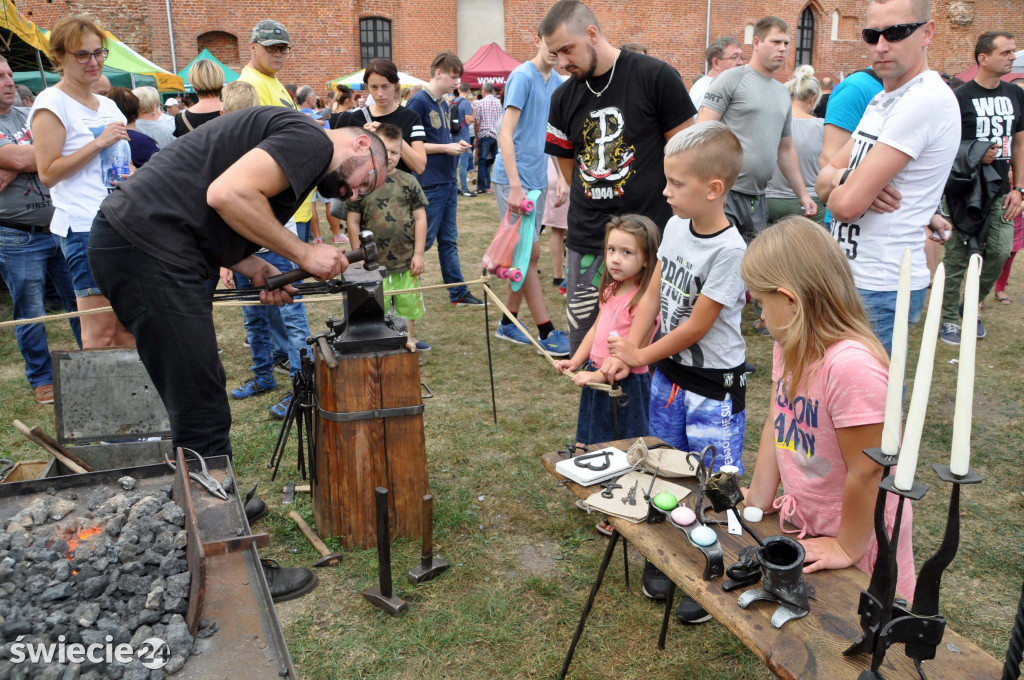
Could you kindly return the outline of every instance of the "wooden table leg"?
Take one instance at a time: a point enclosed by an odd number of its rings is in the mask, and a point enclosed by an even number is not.
[[[616,544],[620,536],[618,530],[613,530],[596,578],[574,634],[560,673],[559,678],[564,680],[574,655],[575,649],[581,637],[587,619],[591,610],[598,591],[602,583]]]
[[[658,644],[659,649],[664,650],[666,639],[668,626],[673,607],[676,588],[674,581],[669,580],[670,586],[667,594],[665,607],[661,629]]]

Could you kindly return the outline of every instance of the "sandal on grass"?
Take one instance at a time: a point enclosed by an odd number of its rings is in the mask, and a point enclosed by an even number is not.
[[[995,299],[1000,303],[1005,305],[1012,304],[1012,298],[1008,296],[1002,291],[995,292]]]
[[[615,528],[606,521],[608,520],[605,520],[595,525],[595,529],[600,533],[606,536],[611,536]]]
[[[589,514],[592,511],[589,507],[585,505],[583,499],[577,499],[575,502],[576,507],[585,512]]]

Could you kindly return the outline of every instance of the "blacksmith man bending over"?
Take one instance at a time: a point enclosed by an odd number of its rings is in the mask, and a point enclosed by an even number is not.
[[[369,194],[386,180],[386,152],[380,139],[360,128],[343,128],[326,132],[303,113],[281,107],[250,107],[213,120],[169,146],[114,190],[103,202],[93,224],[88,251],[95,278],[119,319],[137,340],[138,352],[169,414],[173,443],[209,455],[232,455],[229,437],[231,418],[212,314],[212,295],[206,284],[223,266],[244,275],[258,287],[279,270],[253,254],[262,246],[294,262],[320,280],[340,275],[349,264],[343,253],[332,245],[305,244],[282,225],[316,187],[327,198]],[[304,594],[316,584],[308,570],[274,569],[266,573],[275,601]],[[292,287],[261,294],[261,302],[278,305],[291,301]]]

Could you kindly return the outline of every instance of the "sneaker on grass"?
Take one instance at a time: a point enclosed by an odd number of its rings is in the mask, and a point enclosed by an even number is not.
[[[940,328],[939,339],[944,343],[949,345],[958,346],[961,344],[961,329],[960,325],[952,323],[942,323]]]
[[[693,599],[689,595],[684,595],[675,612],[676,619],[681,623],[693,625],[703,623],[712,619],[711,615],[705,610]]]
[[[273,370],[276,372],[282,373],[286,375],[290,375],[291,369],[290,360],[286,357],[282,357],[274,361],[274,365]]]
[[[550,356],[558,358],[569,357],[571,354],[568,336],[562,331],[555,329],[550,333],[546,339],[540,340],[540,344]]]
[[[292,400],[292,393],[289,393],[276,404],[270,408],[269,412],[271,419],[278,420],[282,420],[286,417],[287,411]]]
[[[670,587],[670,579],[659,569],[649,561],[645,560],[643,575],[643,594],[647,597],[653,600],[666,600]]]
[[[262,381],[258,378],[252,378],[239,387],[231,391],[231,396],[235,399],[244,399],[276,389],[277,385],[275,380],[272,375],[268,381]]]
[[[524,345],[531,345],[530,341],[526,335],[513,323],[499,323],[495,333],[495,337],[515,344]]]
[[[467,292],[462,298],[451,303],[455,306],[484,307],[483,301]]]
[[[339,235],[333,237],[333,244],[350,244],[349,238],[345,235],[339,232]]]

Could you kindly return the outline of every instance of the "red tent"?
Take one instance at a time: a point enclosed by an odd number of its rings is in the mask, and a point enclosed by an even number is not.
[[[966,83],[972,80],[977,74],[979,69],[977,64],[975,64],[955,76]],[[1006,82],[1009,82],[1016,79],[1024,77],[1024,73],[1014,72],[1002,76],[1001,79]]]
[[[464,65],[464,71],[461,82],[467,83],[471,88],[478,89],[485,83],[489,82],[499,89],[503,87],[510,72],[521,63],[508,55],[500,46],[493,42],[481,47]]]

